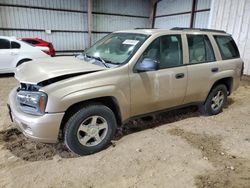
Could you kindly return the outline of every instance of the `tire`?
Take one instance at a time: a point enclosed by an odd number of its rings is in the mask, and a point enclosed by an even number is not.
[[[227,101],[227,89],[225,85],[221,84],[214,87],[213,88],[210,92],[204,104],[200,106],[200,111],[205,115],[210,115],[208,116],[215,115],[216,115],[220,113],[223,109]]]
[[[31,61],[31,59],[22,59],[24,60],[20,60],[17,64],[16,67],[17,67],[26,62]]]
[[[103,105],[99,104],[91,104],[86,106],[79,110],[70,117],[65,126],[64,133],[64,141],[69,150],[79,155],[87,155],[95,153],[100,151],[107,147],[110,143],[115,133],[117,125],[115,116],[111,109]]]

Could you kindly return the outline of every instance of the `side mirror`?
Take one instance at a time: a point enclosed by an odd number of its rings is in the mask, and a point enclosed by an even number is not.
[[[159,63],[156,61],[149,58],[146,58],[141,61],[142,62],[137,63],[136,67],[136,71],[139,72],[153,71],[158,70],[159,66]]]

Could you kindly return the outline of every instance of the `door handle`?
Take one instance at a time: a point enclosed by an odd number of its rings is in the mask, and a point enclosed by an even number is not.
[[[219,70],[219,68],[215,67],[216,68],[212,68],[211,71],[212,72],[218,72]]]
[[[183,73],[179,73],[175,75],[176,79],[179,79],[184,78],[185,74]]]

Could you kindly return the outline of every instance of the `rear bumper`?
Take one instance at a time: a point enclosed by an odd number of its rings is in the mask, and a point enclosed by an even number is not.
[[[10,116],[12,117],[14,124],[24,135],[34,140],[47,143],[56,143],[58,139],[58,136],[62,119],[64,115],[64,113],[48,113],[42,116],[37,116],[24,113],[21,111],[19,109],[16,105],[16,89],[13,89],[10,94],[9,97],[8,104],[10,112]]]

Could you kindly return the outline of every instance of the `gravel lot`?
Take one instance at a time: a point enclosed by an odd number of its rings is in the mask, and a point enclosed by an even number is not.
[[[115,140],[109,148],[94,155],[81,157],[76,156],[68,152],[62,143],[53,145],[37,143],[27,139],[15,129],[9,120],[6,105],[8,93],[17,83],[12,76],[2,76],[0,80],[0,93],[1,99],[0,104],[1,116],[0,129],[0,187],[90,187],[106,187],[110,188],[137,187],[215,187],[250,187],[250,81],[244,81],[239,89],[229,98],[227,107],[221,114],[211,117],[204,117],[193,107],[157,115],[153,120],[135,120],[127,124],[118,132]]]

